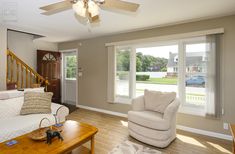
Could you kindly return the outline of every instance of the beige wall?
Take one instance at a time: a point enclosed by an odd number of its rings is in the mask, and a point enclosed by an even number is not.
[[[33,41],[35,49],[37,50],[37,49],[49,51],[58,51],[58,44],[57,43],[49,42],[38,39],[37,39]]]
[[[7,31],[8,37],[7,41],[8,39],[7,45],[8,49],[15,53],[15,54],[27,64],[31,67],[35,69],[36,69],[36,52],[34,48],[33,40],[34,36],[32,35],[27,34],[13,31]]]
[[[5,90],[6,88],[6,57],[7,41],[7,28],[2,26],[0,26],[0,90]]]
[[[125,113],[130,109],[130,105],[120,104],[110,104],[106,102],[107,94],[107,51],[105,47],[105,43],[135,39],[140,39],[144,38],[160,36],[183,33],[204,30],[225,27],[224,41],[223,43],[224,49],[222,54],[221,52],[221,62],[222,68],[221,72],[223,83],[222,88],[223,94],[223,101],[225,108],[225,114],[221,120],[217,120],[207,119],[203,117],[184,114],[179,113],[177,119],[177,124],[210,131],[229,134],[229,131],[223,130],[223,122],[230,122],[235,123],[235,96],[234,92],[235,82],[233,81],[235,78],[235,42],[234,44],[235,36],[235,15],[226,17],[202,21],[183,24],[152,29],[120,34],[84,40],[61,43],[59,45],[59,50],[78,48],[79,54],[79,67],[84,68],[83,77],[79,79],[79,89],[78,94],[79,100],[79,104],[82,105],[108,110]]]

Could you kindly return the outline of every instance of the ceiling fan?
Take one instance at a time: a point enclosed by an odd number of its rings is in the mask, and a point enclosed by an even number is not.
[[[98,22],[99,20],[99,10],[100,8],[105,9],[115,9],[132,12],[136,12],[139,7],[139,4],[124,1],[120,0],[66,0],[59,2],[41,7],[39,8],[45,12],[41,13],[44,15],[52,15],[69,9],[73,9],[76,13],[79,16],[83,18],[87,18],[90,23]]]

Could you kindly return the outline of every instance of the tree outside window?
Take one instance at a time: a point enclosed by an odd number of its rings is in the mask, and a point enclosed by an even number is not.
[[[66,79],[75,80],[76,78],[76,73],[77,59],[75,55],[71,56],[67,56],[65,57],[66,63]]]

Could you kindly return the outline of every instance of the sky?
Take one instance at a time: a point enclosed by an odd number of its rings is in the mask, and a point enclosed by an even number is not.
[[[150,47],[144,48],[138,48],[137,47],[136,52],[140,52],[144,54],[142,55],[151,55],[155,57],[157,57],[169,59],[169,52],[176,53],[178,52],[178,45],[169,45],[167,46]],[[206,45],[204,44],[189,44],[191,45],[186,45],[186,51],[189,52],[198,52],[205,51],[206,47]]]

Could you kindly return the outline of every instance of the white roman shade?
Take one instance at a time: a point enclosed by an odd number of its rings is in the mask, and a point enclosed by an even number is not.
[[[220,84],[219,71],[219,62],[217,57],[219,53],[219,47],[218,47],[220,42],[219,39],[219,35],[208,35],[207,37],[206,35],[207,47],[207,78],[206,91],[207,95],[206,100],[207,98],[206,109],[206,115],[210,117],[219,118],[221,117],[222,111],[222,105],[220,99],[220,95],[219,86]]]
[[[108,78],[107,82],[108,80],[107,87],[107,102],[112,103],[114,103],[115,99],[115,76],[116,72],[115,71],[116,65],[115,46],[109,46],[107,47],[108,57]]]

